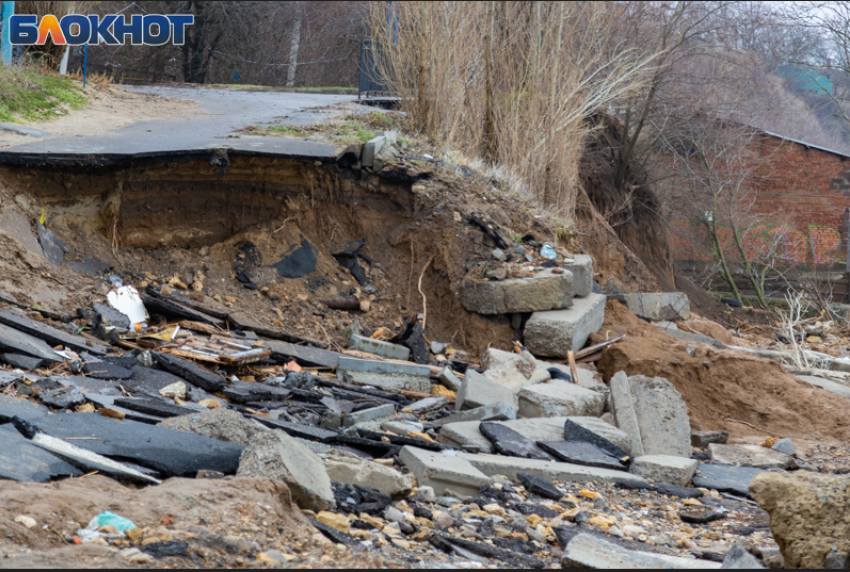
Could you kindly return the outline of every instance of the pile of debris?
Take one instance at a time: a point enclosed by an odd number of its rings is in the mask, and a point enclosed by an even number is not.
[[[71,322],[60,328],[18,309],[0,310],[0,359],[18,369],[0,371],[0,478],[37,483],[97,474],[144,487],[175,478],[270,479],[285,482],[293,500],[330,541],[360,553],[386,547],[438,561],[497,561],[514,567],[547,567],[563,558],[564,566],[604,567],[633,557],[652,565],[711,567],[717,560],[753,557],[776,563],[778,556],[761,513],[748,504],[750,482],[759,471],[807,468],[786,440],[768,448],[725,444],[726,433],[691,433],[688,410],[682,397],[667,379],[617,374],[605,383],[592,364],[626,337],[619,336],[585,347],[604,322],[607,299],[616,297],[648,319],[667,320],[688,317],[687,298],[679,294],[603,295],[594,281],[592,260],[528,240],[511,248],[505,243],[470,273],[459,294],[466,309],[485,315],[511,315],[519,339],[513,352],[490,349],[478,360],[447,343],[425,340],[425,315],[413,316],[402,328],[364,331],[356,319],[346,332],[349,348],[342,352],[250,322],[236,312],[203,304],[177,290],[149,285],[142,295],[113,276],[107,304],[96,303],[84,313],[94,337]],[[103,542],[125,550],[126,559],[185,557],[189,552],[169,550],[173,541],[97,525],[59,533],[70,542]],[[494,241],[501,240],[491,225],[476,218],[476,222]],[[748,536],[750,553],[732,548]],[[38,521],[35,516],[23,514],[19,527]]]

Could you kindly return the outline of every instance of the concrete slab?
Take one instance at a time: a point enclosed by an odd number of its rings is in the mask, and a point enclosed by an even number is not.
[[[572,308],[565,310],[535,312],[528,321],[525,328],[525,345],[533,355],[558,358],[567,358],[568,351],[576,352],[585,345],[589,336],[599,330],[604,320],[606,296],[599,294],[591,294],[584,298],[575,298]]]
[[[567,419],[601,436],[627,451],[629,443],[627,437],[616,428],[598,418],[584,417],[553,417],[549,418],[535,418],[500,421],[499,423],[516,431],[531,441],[564,441],[564,429]],[[489,453],[494,452],[492,445],[479,431],[480,421],[472,421],[447,424],[443,425],[438,434],[438,442],[459,448],[465,445],[475,445],[480,446],[482,451]]]
[[[471,409],[498,402],[508,403],[513,409],[518,409],[518,402],[516,394],[511,390],[495,383],[486,377],[469,368],[466,373],[462,386],[456,397],[455,410],[460,411],[464,409]]]
[[[584,417],[588,416],[597,417],[602,415],[606,400],[604,395],[581,387],[575,384],[560,380],[553,380],[547,383],[540,383],[524,387],[518,394],[518,417],[523,418],[569,416]]]
[[[516,410],[504,402],[496,402],[480,407],[464,411],[458,412],[433,422],[438,428],[448,424],[478,421],[503,421],[516,419]]]
[[[459,391],[462,385],[462,380],[452,371],[450,367],[446,367],[437,375],[437,380],[450,390],[455,392]]]
[[[62,345],[77,352],[87,352],[97,355],[104,355],[111,349],[108,345],[77,336],[36,321],[22,314],[19,310],[0,310],[0,323],[4,324],[42,340],[53,346]]]
[[[690,318],[690,303],[687,295],[681,292],[673,292],[671,293],[649,293],[625,294],[626,303],[631,311],[635,314],[654,321],[664,321],[685,320]]]
[[[639,457],[645,455],[641,439],[640,429],[634,407],[634,401],[631,394],[629,377],[622,371],[615,374],[610,380],[609,385],[611,393],[611,399],[614,416],[617,427],[627,435],[631,444],[631,449],[624,449],[630,452],[633,457]]]
[[[591,569],[614,570],[639,569],[691,569],[696,570],[719,569],[722,564],[704,560],[690,559],[630,550],[619,545],[589,534],[583,533],[575,536],[565,548],[561,563],[562,569]]]
[[[573,273],[574,297],[585,297],[592,293],[593,275],[593,261],[591,257],[587,255],[574,255],[572,264],[564,264],[563,268]]]
[[[395,415],[396,409],[394,405],[387,404],[351,413],[344,416],[343,424],[348,427],[361,423],[386,419]]]
[[[399,374],[375,374],[363,372],[346,372],[343,377],[344,381],[362,386],[372,386],[390,392],[396,393],[402,390],[424,393],[430,392],[430,379],[419,376],[414,376]]]
[[[685,487],[691,481],[699,464],[697,460],[661,455],[647,455],[633,460],[628,472],[655,482],[668,483]]]
[[[813,376],[797,376],[801,381],[820,388],[845,398],[850,399],[850,387],[844,385],[840,383],[822,378]]]
[[[408,348],[381,340],[376,340],[356,334],[351,336],[349,343],[349,347],[353,349],[377,355],[385,358],[406,361],[410,359],[411,350]]]
[[[378,136],[368,141],[364,144],[361,156],[361,165],[365,167],[370,167],[374,166],[375,158],[381,150],[388,140],[383,136]]]
[[[550,268],[532,277],[497,281],[483,282],[469,280],[462,283],[460,291],[462,305],[469,311],[489,315],[543,311],[569,308],[573,298],[573,274],[567,270],[560,274],[554,274]]]
[[[790,455],[774,450],[755,445],[736,445],[708,444],[708,453],[712,464],[745,467],[767,470],[775,469],[782,470],[797,468],[795,461]]]
[[[433,488],[436,495],[443,495],[448,488],[457,493],[474,496],[479,492],[480,487],[491,483],[492,479],[480,471],[467,461],[459,456],[446,455],[409,446],[405,446],[399,454],[399,458],[416,477],[418,486],[422,487],[427,486]]]
[[[472,466],[487,475],[502,475],[512,479],[516,478],[517,473],[524,473],[543,478],[571,482],[585,482],[602,481],[608,483],[624,482],[647,483],[644,478],[621,471],[616,471],[565,463],[486,454],[475,455],[466,453],[457,453],[458,457],[469,462]]]
[[[342,357],[338,360],[337,375],[340,381],[354,382],[360,385],[372,385],[388,391],[396,392],[404,390],[430,393],[430,367],[412,364]]]
[[[710,345],[719,349],[727,349],[727,346],[715,339],[701,334],[687,332],[680,330],[671,322],[658,322],[657,326],[670,336],[683,341],[694,343],[700,343]]]
[[[551,376],[545,367],[547,364],[538,360],[528,351],[516,353],[490,348],[484,354],[481,359],[484,375],[493,381],[516,392],[525,386],[534,383],[540,383],[549,380]]]
[[[639,428],[642,447],[645,455],[669,455],[689,458],[691,453],[690,442],[690,424],[687,407],[681,395],[669,381],[663,378],[651,378],[643,376],[634,376],[629,378],[629,385]]]

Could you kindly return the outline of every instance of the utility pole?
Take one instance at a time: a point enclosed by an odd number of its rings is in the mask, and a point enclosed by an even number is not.
[[[13,48],[10,39],[10,18],[14,13],[15,5],[15,1],[2,1],[2,12],[0,12],[0,65],[11,65],[12,61]]]

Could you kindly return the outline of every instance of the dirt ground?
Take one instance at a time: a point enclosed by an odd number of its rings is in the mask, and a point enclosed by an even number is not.
[[[663,377],[670,380],[686,401],[693,430],[727,430],[733,438],[791,437],[796,442],[837,444],[850,438],[850,421],[847,417],[847,403],[833,394],[808,385],[785,371],[780,364],[736,350],[718,350],[700,344],[692,356],[688,354],[688,344],[670,337],[658,328],[639,319],[618,302],[609,301],[606,308],[606,318],[602,329],[592,337],[595,342],[626,333],[627,339],[605,350],[598,366],[606,381],[618,371],[625,371],[629,375],[642,375]]]
[[[91,83],[83,92],[90,103],[83,108],[46,122],[34,122],[21,121],[21,125],[49,132],[52,136],[59,137],[73,136],[84,134],[88,136],[102,134],[136,122],[154,119],[169,119],[178,120],[203,113],[194,102],[163,97],[151,94],[136,93],[116,88],[103,88]],[[32,137],[0,130],[0,149],[37,141]]]
[[[275,550],[288,557],[289,562],[282,567],[305,568],[340,568],[393,567],[393,561],[374,554],[356,556],[337,547],[314,529],[291,500],[288,488],[278,480],[241,478],[217,480],[171,479],[159,486],[139,489],[122,485],[107,477],[94,476],[45,484],[0,482],[0,525],[5,535],[0,541],[0,568],[137,568],[145,564],[157,567],[234,568],[249,567],[264,568],[270,563],[264,551]],[[131,546],[126,539],[109,545],[105,540],[75,546],[74,534],[97,515],[107,510],[132,521],[140,530],[141,537],[160,544],[164,552],[146,563],[129,562],[119,554]],[[14,519],[23,516],[33,518],[37,524],[30,529]],[[173,556],[165,555],[166,548],[172,550]]]

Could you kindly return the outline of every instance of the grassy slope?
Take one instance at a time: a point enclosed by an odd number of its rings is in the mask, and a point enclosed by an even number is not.
[[[35,72],[14,67],[0,66],[0,122],[17,122],[21,120],[36,121],[44,120],[56,116],[56,110],[77,109],[88,103],[88,99],[82,95],[79,88],[69,78],[42,75]]]

